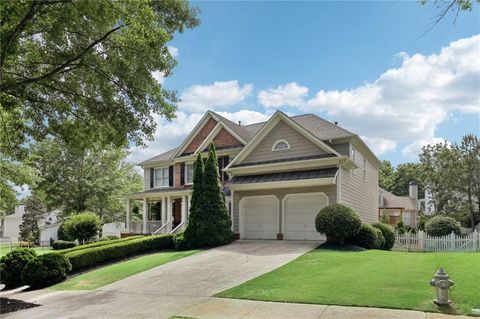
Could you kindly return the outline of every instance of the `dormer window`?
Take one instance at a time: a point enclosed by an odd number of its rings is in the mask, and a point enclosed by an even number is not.
[[[289,143],[285,140],[279,140],[275,142],[272,147],[272,151],[277,151],[286,150],[290,149],[290,147]]]

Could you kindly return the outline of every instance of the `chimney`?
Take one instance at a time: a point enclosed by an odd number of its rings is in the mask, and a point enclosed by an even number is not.
[[[241,121],[238,121],[238,125],[241,126]]]
[[[409,183],[409,197],[415,200],[418,200],[418,183],[414,180]]]

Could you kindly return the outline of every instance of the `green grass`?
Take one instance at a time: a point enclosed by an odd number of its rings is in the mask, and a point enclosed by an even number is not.
[[[272,301],[338,305],[377,307],[422,310],[420,311],[469,314],[473,308],[480,308],[479,278],[480,266],[480,253],[409,253],[371,250],[359,252],[338,251],[316,249],[273,271],[218,294],[219,297]],[[443,267],[456,283],[451,292],[453,308],[440,308],[434,305],[432,301],[435,297],[434,288],[427,283],[439,267]]]
[[[18,248],[18,245],[13,245],[11,250],[10,245],[5,244],[1,244],[3,245],[0,245],[0,257],[2,257],[13,249]],[[37,254],[38,255],[44,254],[45,253],[52,252],[52,249],[49,247],[35,247],[33,248],[32,248]]]
[[[163,252],[151,254],[120,262],[100,268],[69,278],[65,281],[51,287],[49,288],[55,290],[92,290],[106,285],[139,273],[161,265],[184,257],[192,255],[200,251],[201,250],[189,250],[191,251],[171,252]]]

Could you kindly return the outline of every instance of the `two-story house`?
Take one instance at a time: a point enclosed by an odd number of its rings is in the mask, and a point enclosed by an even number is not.
[[[372,223],[378,221],[378,173],[381,163],[359,136],[313,114],[308,114],[290,117],[278,110],[267,122],[244,125],[235,123],[209,110],[180,146],[143,162],[139,164],[144,170],[145,183],[143,192],[127,195],[127,227],[129,232],[160,233],[183,230],[187,224],[193,172],[193,163],[198,153],[207,155],[208,145],[213,142],[216,146],[219,163],[219,175],[223,184],[233,230],[238,238],[312,240],[322,238],[315,230],[314,222],[315,216],[322,207],[334,203],[343,203],[356,210],[364,222]],[[140,225],[130,222],[131,200],[143,200],[143,220]]]

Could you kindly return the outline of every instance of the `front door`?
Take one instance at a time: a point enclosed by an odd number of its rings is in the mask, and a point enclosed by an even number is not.
[[[174,203],[173,201],[172,214],[172,229],[175,229],[181,222],[181,208],[182,202],[181,204],[181,199],[175,199]]]

